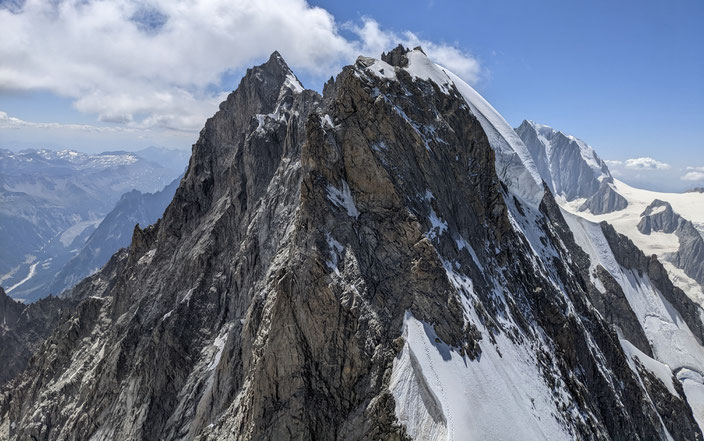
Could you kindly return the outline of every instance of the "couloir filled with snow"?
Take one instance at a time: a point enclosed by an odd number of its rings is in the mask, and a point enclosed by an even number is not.
[[[396,415],[414,440],[487,440],[516,439],[516,428],[521,427],[521,440],[571,439],[556,417],[559,413],[553,397],[535,363],[534,354],[524,346],[515,345],[503,334],[497,335],[496,345],[485,339],[481,341],[482,356],[476,361],[465,356],[461,356],[437,338],[432,326],[419,320],[407,313],[404,320],[404,345],[401,355],[396,359],[389,387],[396,400]]]

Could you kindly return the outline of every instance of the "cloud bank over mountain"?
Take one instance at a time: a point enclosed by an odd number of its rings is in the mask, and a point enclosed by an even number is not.
[[[131,0],[101,1],[68,0],[55,2],[29,0],[0,5],[0,17],[4,30],[0,45],[0,90],[46,90],[73,99],[73,106],[81,112],[95,115],[98,121],[120,124],[136,129],[159,128],[196,131],[235,85],[229,81],[233,75],[278,49],[297,71],[322,81],[359,54],[377,54],[401,42],[409,46],[422,45],[429,56],[456,72],[470,83],[476,81],[481,71],[479,61],[454,46],[422,39],[410,31],[398,33],[385,29],[372,18],[363,18],[357,23],[340,23],[325,9],[312,6],[302,0],[265,0],[256,2],[219,0],[173,1],[160,0],[141,2]]]

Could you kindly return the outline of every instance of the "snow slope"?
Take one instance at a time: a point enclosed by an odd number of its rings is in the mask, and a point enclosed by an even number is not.
[[[513,344],[504,334],[498,334],[496,347],[485,339],[481,342],[482,356],[476,360],[460,356],[438,339],[432,327],[407,313],[404,320],[404,334],[405,344],[401,355],[395,362],[389,388],[396,399],[396,414],[413,439],[432,440],[502,440],[517,439],[516,429],[520,427],[522,440],[558,440],[571,438],[553,415],[559,414],[553,397],[535,363],[534,355],[525,347]],[[500,355],[496,348],[501,347]]]
[[[627,235],[638,245],[638,238],[634,239],[630,233],[637,231],[635,227],[640,220],[640,216],[648,205],[657,199],[670,203],[674,211],[686,219],[692,221],[699,232],[704,232],[704,193],[693,192],[681,193],[668,193],[637,189],[615,178],[612,188],[629,201],[629,207],[620,211],[596,216],[584,211],[578,214],[595,221],[605,220],[610,223],[620,232],[619,226],[624,229],[623,234]],[[569,211],[575,212],[577,203],[573,203],[566,206]],[[643,247],[649,246],[648,242],[642,242]]]
[[[512,128],[498,112],[478,93],[458,76],[447,69],[434,63],[420,49],[415,49],[407,54],[409,62],[405,69],[414,77],[435,82],[444,92],[449,92],[451,85],[455,87],[464,98],[472,113],[476,116],[487,135],[490,143],[496,154],[496,170],[498,175],[513,193],[534,207],[538,206],[543,196],[542,180],[527,148]]]
[[[563,211],[563,215],[573,233],[576,243],[589,255],[592,269],[599,265],[603,266],[616,280],[623,290],[631,308],[639,320],[653,351],[656,361],[666,365],[686,387],[685,392],[688,401],[695,412],[695,417],[700,427],[704,429],[704,376],[704,348],[699,343],[678,312],[652,284],[648,278],[633,271],[627,270],[618,264],[600,226],[577,215]],[[659,365],[644,359],[646,355],[624,348],[631,357],[636,356],[661,379],[666,376]]]
[[[652,232],[648,235],[643,234],[638,230],[637,226],[645,209],[656,199],[670,203],[674,211],[684,218],[691,221],[700,232],[704,232],[704,194],[695,192],[683,193],[663,193],[634,188],[621,181],[615,179],[611,187],[628,200],[629,204],[626,209],[600,215],[595,215],[587,211],[578,211],[584,199],[562,203],[563,208],[572,213],[594,222],[606,221],[614,227],[616,231],[627,236],[647,255],[655,254],[667,269],[672,281],[693,299],[700,302],[704,299],[704,295],[700,286],[683,272],[667,261],[666,254],[679,250],[679,241],[676,235],[659,232]]]

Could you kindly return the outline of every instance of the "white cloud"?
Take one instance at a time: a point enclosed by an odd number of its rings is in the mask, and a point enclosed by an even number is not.
[[[422,46],[424,52],[435,61],[461,77],[470,83],[474,83],[478,80],[481,69],[478,61],[456,47],[445,44],[439,44],[421,39],[415,34],[407,30],[401,34],[383,30],[375,20],[363,17],[362,26],[348,23],[344,24],[344,28],[353,31],[360,39],[362,44],[359,53],[378,57],[382,52],[390,49],[399,44],[412,48]]]
[[[193,144],[198,136],[198,132],[182,130],[174,130],[151,126],[138,127],[133,124],[126,125],[84,124],[69,124],[65,123],[29,121],[9,115],[5,111],[0,111],[0,147],[12,149],[37,148],[62,149],[76,149],[87,152],[97,152],[109,150],[132,150],[152,146],[159,146],[182,149]]]
[[[623,165],[623,162],[619,160],[604,160],[605,163],[610,167],[617,167]]]
[[[97,115],[99,120],[120,123],[135,127],[159,126],[177,129],[198,130],[224,97],[224,93],[215,93],[223,74],[236,72],[264,59],[278,49],[294,70],[321,79],[335,73],[341,65],[351,63],[360,54],[376,56],[400,42],[409,46],[421,45],[429,56],[471,82],[476,81],[481,68],[476,59],[453,46],[423,40],[410,32],[394,33],[383,29],[371,18],[362,19],[360,24],[338,24],[331,14],[302,0],[152,0],[148,2],[135,0],[27,0],[22,8],[0,9],[3,36],[0,40],[0,90],[42,89],[75,99],[74,106],[80,111]]]
[[[689,166],[685,169],[690,170],[682,176],[681,179],[687,181],[704,181],[704,166],[698,166],[700,167],[693,166]]]
[[[59,129],[89,132],[134,132],[135,129],[127,127],[109,127],[80,124],[66,124],[51,122],[33,122],[20,119],[15,117],[9,116],[6,112],[0,111],[0,129],[17,129],[26,128],[49,129]]]
[[[640,158],[627,159],[625,162],[625,167],[630,169],[645,170],[665,170],[671,168],[669,164],[656,160],[650,157],[642,157]]]

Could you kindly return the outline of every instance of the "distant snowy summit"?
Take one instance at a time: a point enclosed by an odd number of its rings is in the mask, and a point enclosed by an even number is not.
[[[556,195],[561,195],[569,201],[579,198],[587,198],[597,192],[602,181],[611,182],[613,179],[605,163],[589,145],[573,136],[565,134],[548,126],[526,120],[515,130],[528,148],[542,178]]]
[[[663,193],[637,189],[613,178],[606,164],[591,146],[579,139],[548,126],[531,121],[523,121],[516,131],[529,150],[542,178],[553,192],[563,208],[595,222],[607,221],[619,232],[627,236],[647,255],[655,254],[663,263],[674,283],[694,299],[704,302],[704,242],[700,236],[704,231],[704,188],[695,188],[685,193]],[[663,224],[670,225],[663,229]]]
[[[606,164],[588,144],[577,138],[547,126],[530,121],[523,121],[516,131],[527,147],[537,167],[541,177],[556,196],[569,202],[581,199],[580,211],[588,210],[596,215],[624,209],[628,204],[627,200],[613,189],[614,180]]]
[[[13,152],[9,150],[0,150],[0,161],[10,164],[21,169],[29,166],[36,167],[40,164],[53,167],[69,167],[73,169],[100,169],[133,164],[141,159],[137,154],[122,151],[106,152],[95,154],[89,154],[72,150],[62,150],[58,151],[45,149],[37,150],[23,150],[19,152]]]

